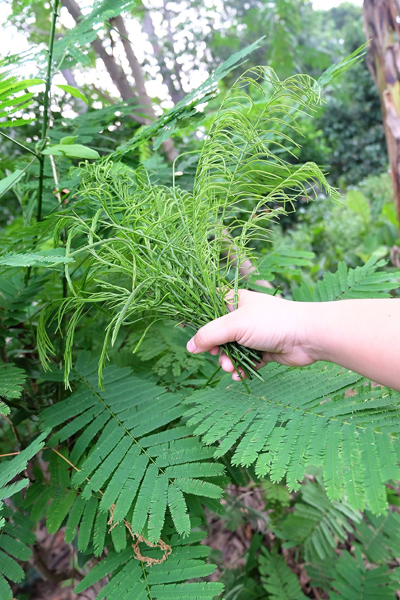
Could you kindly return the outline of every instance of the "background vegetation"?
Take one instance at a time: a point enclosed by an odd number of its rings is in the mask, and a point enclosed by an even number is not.
[[[266,192],[261,217],[269,222],[267,239],[253,241],[257,272],[222,255],[222,274],[229,282],[239,272],[241,284],[265,293],[279,293],[299,301],[324,301],[344,298],[398,296],[400,276],[399,226],[388,167],[380,99],[361,52],[347,60],[365,41],[361,8],[348,3],[319,12],[306,0],[141,2],[122,0],[83,3],[19,0],[1,2],[9,20],[3,31],[13,44],[3,48],[0,82],[0,246],[0,504],[0,599],[98,598],[140,600],[212,599],[393,599],[399,596],[399,394],[331,365],[317,365],[297,371],[271,364],[264,371],[264,382],[251,381],[249,392],[222,376],[214,356],[189,356],[184,347],[190,333],[165,317],[154,322],[151,310],[140,323],[121,310],[105,362],[103,386],[99,385],[97,370],[112,306],[72,304],[72,292],[94,294],[96,282],[88,270],[87,255],[68,256],[88,242],[80,228],[69,238],[70,223],[77,215],[99,240],[111,239],[125,223],[117,209],[108,221],[95,212],[113,198],[128,205],[132,194],[154,192],[152,214],[173,205],[173,172],[183,198],[192,192],[202,148],[217,111],[238,76],[250,67],[270,65],[280,79],[304,73],[321,82],[323,103],[312,116],[301,112],[293,96],[286,100],[299,125],[287,140],[284,125],[262,143],[281,142],[274,165],[285,158],[291,173],[308,160],[321,166],[330,185],[339,189],[343,203],[333,202],[320,184],[314,190],[315,202],[306,202],[309,184],[297,196],[296,208],[276,219],[277,197]],[[68,389],[64,385],[65,350],[73,344],[67,333],[76,325]],[[233,231],[254,207],[246,197],[229,223]],[[266,81],[249,119],[267,106],[271,90]],[[165,229],[167,249],[175,238],[173,208]],[[131,264],[118,256],[117,284],[124,290],[123,268]],[[70,309],[53,318],[62,300]],[[259,191],[264,181],[250,180]],[[210,244],[221,233],[215,227]],[[108,269],[95,273],[109,278]]]

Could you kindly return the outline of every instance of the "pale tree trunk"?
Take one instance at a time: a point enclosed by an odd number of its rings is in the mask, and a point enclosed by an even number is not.
[[[179,89],[174,92],[175,97],[181,99],[184,97],[182,86],[181,68],[176,58],[174,47],[174,40],[172,27],[171,22],[170,12],[167,8],[167,4],[166,0],[163,0],[164,12],[164,16],[166,20],[167,24],[167,33],[169,42],[173,56],[174,72]],[[178,101],[173,99],[175,103]]]
[[[141,102],[143,110],[151,119],[155,118],[155,115],[151,100],[147,93],[141,66],[134,52],[131,44],[128,38],[128,32],[125,25],[124,19],[120,15],[113,18],[112,23],[121,35],[121,39],[130,68],[135,81],[137,93]]]
[[[99,38],[96,37],[92,43],[92,47],[102,60],[114,84],[118,90],[121,96],[124,101],[130,100],[136,98],[136,96],[124,72],[114,59],[114,57],[109,54]],[[67,9],[76,22],[79,22],[84,17],[79,6],[75,0],[61,0],[62,3]],[[133,114],[133,118],[137,121],[143,124],[146,120]]]
[[[73,73],[71,69],[66,68],[61,70],[61,72],[68,85],[79,89],[77,84]],[[76,111],[80,114],[86,113],[88,107],[86,103],[82,99],[78,98],[73,98],[74,103]]]
[[[97,36],[92,43],[92,47],[102,60],[114,84],[117,88],[121,96],[124,101],[135,99],[144,101],[142,97],[140,100],[132,88],[126,75],[120,66],[115,60],[113,56],[109,54],[99,38]],[[77,23],[84,17],[79,6],[75,0],[60,0]],[[173,146],[172,140],[168,140],[163,143],[163,147],[169,160],[172,161],[176,158],[177,154]],[[149,123],[149,118],[140,115],[132,114],[133,119],[141,124],[145,125]],[[145,94],[150,102],[150,106],[153,117],[154,113],[151,102],[146,93]],[[138,62],[137,64],[141,74],[140,66]],[[144,86],[144,80],[142,84]]]
[[[111,20],[121,35],[121,39],[125,52],[133,77],[135,80],[136,88],[143,112],[149,117],[148,122],[149,123],[157,118],[151,100],[146,91],[145,82],[141,66],[133,50],[131,42],[129,41],[128,34],[123,18],[119,15]],[[164,149],[170,161],[173,161],[177,155],[171,139],[164,141],[163,144]]]
[[[380,95],[390,169],[393,184],[395,200],[400,222],[400,83],[399,79],[400,73],[400,27],[397,19],[400,19],[400,0],[364,0],[363,8],[365,31],[367,40],[371,40],[368,53],[367,63]]]
[[[143,23],[143,30],[147,35],[153,49],[154,55],[160,68],[160,70],[163,80],[167,87],[172,100],[175,104],[184,97],[183,90],[178,90],[175,86],[169,70],[166,65],[164,54],[155,31],[153,22],[149,11],[147,9],[144,14]]]

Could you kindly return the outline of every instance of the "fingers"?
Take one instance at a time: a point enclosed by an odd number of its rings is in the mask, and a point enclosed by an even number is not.
[[[187,344],[187,350],[194,354],[212,350],[215,351],[215,348],[225,343],[235,341],[237,334],[237,315],[233,313],[230,313],[208,323],[198,331],[195,335]]]
[[[221,365],[223,369],[228,372],[232,372],[232,379],[235,381],[240,381],[247,378],[246,374],[245,374],[241,368],[237,369],[240,371],[240,376],[239,374],[232,364],[232,369],[226,369]],[[255,364],[253,368],[256,370],[258,370],[265,366],[269,362],[274,362],[277,360],[268,353],[265,353],[262,360],[259,363]],[[221,360],[220,363],[221,364]]]
[[[230,290],[226,293],[225,297],[226,305],[229,312],[231,312],[235,310],[235,294],[234,290]],[[238,290],[238,308],[243,305],[245,301],[245,297],[248,291],[246,290]]]
[[[235,368],[232,362],[228,356],[224,353],[222,353],[219,359],[219,363],[220,363],[222,369],[227,372],[234,372]]]

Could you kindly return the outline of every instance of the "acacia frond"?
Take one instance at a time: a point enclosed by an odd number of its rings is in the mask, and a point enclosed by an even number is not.
[[[389,512],[385,515],[381,516],[375,516],[368,512],[365,515],[365,519],[356,524],[355,536],[362,546],[362,551],[367,557],[369,561],[375,564],[380,564],[394,559],[400,555],[400,515],[396,512]]]
[[[7,579],[12,582],[17,583],[21,582],[25,577],[25,573],[18,561],[27,562],[32,554],[30,546],[36,542],[36,537],[31,530],[33,526],[33,522],[28,514],[20,508],[16,510],[9,505],[0,505],[0,596],[2,600],[12,600],[14,595]],[[18,504],[21,505],[22,500],[20,493],[18,496]],[[9,490],[9,497],[17,492]],[[29,482],[25,479],[25,485]]]
[[[213,389],[198,390],[184,402],[192,406],[187,411],[188,425],[194,428],[194,434],[200,433],[205,444],[219,444],[214,454],[218,458],[234,448],[233,464],[247,466],[255,464],[256,474],[261,477],[269,474],[272,481],[280,481],[285,477],[289,489],[298,490],[307,466],[323,466],[324,483],[330,500],[340,499],[344,494],[355,509],[362,509],[366,504],[375,515],[388,509],[384,482],[393,477],[398,478],[397,455],[398,444],[391,434],[397,435],[400,412],[400,394],[386,388],[373,387],[361,376],[331,364],[318,363],[299,370],[270,363],[263,369],[264,383],[250,383],[250,394],[231,382],[219,386],[217,397]]]
[[[391,298],[390,291],[400,287],[400,271],[395,271],[377,270],[387,264],[385,260],[380,260],[378,256],[372,255],[368,261],[362,267],[350,268],[343,262],[339,263],[337,272],[333,273],[329,272],[324,273],[322,280],[320,280],[312,287],[303,282],[299,288],[294,289],[293,294],[294,299],[298,301],[311,301],[324,302],[345,299],[380,298]]]
[[[119,553],[110,551],[107,558],[98,563],[78,585],[75,589],[74,593],[80,593],[87,589],[104,577],[109,576],[109,582],[98,595],[96,600],[106,597],[110,600],[148,600],[149,596],[155,600],[211,600],[222,593],[223,587],[222,583],[206,582],[189,583],[188,580],[206,577],[213,573],[216,565],[206,563],[204,559],[209,556],[211,549],[199,543],[207,536],[203,531],[196,531],[183,541],[176,535],[172,535],[167,541],[173,551],[167,561],[147,567],[132,558],[132,549],[128,548]],[[145,556],[151,559],[160,559],[161,551],[157,549],[145,548]]]
[[[11,267],[25,267],[38,266],[51,268],[60,265],[73,262],[75,261],[71,257],[67,257],[63,255],[62,249],[39,252],[21,253],[9,252],[1,256],[0,257],[0,267],[8,266]]]
[[[167,393],[164,389],[130,374],[129,369],[108,368],[105,372],[106,392],[97,387],[93,364],[89,366],[82,361],[79,370],[83,385],[66,400],[44,410],[41,416],[45,427],[61,427],[48,442],[53,446],[75,436],[70,454],[66,455],[61,471],[50,464],[52,476],[49,487],[46,483],[38,484],[27,500],[35,504],[35,517],[40,518],[47,510],[47,528],[52,532],[57,530],[67,515],[66,539],[72,542],[79,524],[78,547],[83,551],[88,546],[93,529],[96,537],[96,554],[101,554],[108,529],[106,515],[111,516],[111,524],[121,523],[121,527],[112,530],[114,546],[119,550],[126,547],[128,532],[124,525],[124,520],[128,522],[134,534],[145,534],[150,542],[158,542],[168,514],[171,518],[179,534],[187,536],[192,528],[185,498],[187,494],[204,498],[219,499],[223,493],[218,483],[225,483],[224,466],[212,461],[213,449],[206,448],[195,438],[191,437],[191,429],[183,425],[176,426],[185,409],[180,394]],[[59,455],[51,457],[57,464],[64,461]],[[67,471],[71,464],[75,466],[71,477]],[[48,509],[47,504],[50,498],[54,498]],[[60,481],[60,472],[64,473],[64,480]],[[166,429],[174,422],[175,427]]]
[[[361,513],[352,509],[346,501],[330,501],[322,489],[316,484],[308,483],[301,488],[301,502],[297,502],[293,512],[288,515],[279,526],[277,530],[278,536],[294,545],[301,545],[305,561],[317,564],[334,558],[338,540],[343,543],[347,538],[349,533],[354,531],[349,521],[361,525],[362,521]]]
[[[354,549],[355,558],[345,549],[335,562],[326,564],[320,569],[312,567],[306,569],[312,580],[312,585],[328,590],[330,600],[367,600],[371,599],[388,600],[393,600],[399,587],[400,573],[398,568],[391,571],[389,566],[381,566],[377,567],[364,564],[361,548],[356,545]]]
[[[18,399],[21,395],[23,386],[27,377],[27,376],[24,370],[9,364],[0,362],[0,397],[7,399]],[[7,415],[9,411],[2,402],[0,404],[0,411]],[[3,412],[1,405],[7,409],[7,412]]]
[[[17,455],[9,460],[2,459],[0,466],[0,596],[2,600],[12,600],[13,594],[7,579],[13,582],[21,582],[25,576],[24,570],[17,561],[27,561],[32,553],[28,546],[34,543],[37,537],[31,532],[33,523],[29,515],[13,509],[11,505],[3,504],[3,500],[17,494],[29,484],[29,479],[23,478],[10,483],[19,474],[26,469],[28,461],[42,449],[49,431],[47,430],[39,436],[26,448]],[[20,496],[18,504],[23,504]]]
[[[34,93],[28,92],[28,88],[43,83],[42,79],[32,79],[20,81],[15,76],[11,76],[8,72],[0,72],[0,127],[15,127],[27,124],[34,119],[18,118],[17,113],[26,112],[33,101]],[[0,61],[0,71],[4,66],[4,61]]]
[[[302,593],[299,581],[295,574],[289,568],[283,556],[279,555],[275,548],[271,553],[266,548],[262,548],[262,551],[259,557],[259,568],[264,589],[268,592],[268,597],[272,600],[306,600],[306,596]]]

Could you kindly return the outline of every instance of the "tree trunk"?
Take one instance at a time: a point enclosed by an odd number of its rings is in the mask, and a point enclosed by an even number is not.
[[[79,89],[77,84],[73,73],[71,69],[66,68],[61,70],[61,72],[68,85]],[[74,103],[76,111],[80,114],[86,113],[88,106],[84,101],[79,98],[73,98]]]
[[[138,99],[138,97],[134,92],[124,72],[111,55],[107,52],[100,39],[96,37],[92,43],[92,47],[102,60],[113,82],[117,88],[123,100]],[[75,0],[60,0],[67,9],[77,23],[84,17],[79,6]],[[149,103],[147,110],[151,109],[152,115],[150,116],[155,116],[150,100],[145,90],[143,77],[141,71],[140,66],[132,50],[131,57],[133,56],[139,68],[139,75],[140,83],[135,79],[138,90],[141,85]],[[163,141],[163,147],[169,160],[172,162],[178,154],[174,148],[172,140]],[[149,122],[148,118],[132,113],[133,120],[145,125]],[[119,16],[125,31],[126,32],[122,18]],[[130,49],[131,49],[129,42],[126,42]],[[139,99],[143,102],[143,96]],[[135,72],[131,73],[135,76]],[[125,52],[126,48],[124,44]],[[129,57],[127,53],[128,61]]]
[[[120,14],[112,20],[114,24],[121,35],[121,39],[130,67],[133,77],[134,77],[139,98],[143,108],[143,112],[148,115],[149,118],[148,123],[157,118],[151,100],[147,93],[141,66],[134,52],[131,44],[128,38],[128,33],[123,19]],[[177,153],[173,145],[173,141],[169,139],[162,143],[168,157],[171,162],[176,158]]]
[[[123,19],[120,14],[119,16],[113,18],[112,22],[121,35],[121,39],[132,74],[135,80],[136,88],[139,98],[143,107],[143,112],[147,114],[151,119],[155,118],[155,115],[151,100],[147,93],[141,66],[134,52],[131,44],[128,39],[128,33]]]
[[[127,101],[137,97],[132,88],[124,72],[111,55],[107,52],[100,39],[96,38],[92,43],[92,47],[102,60],[114,84],[117,88],[123,100]],[[79,22],[84,17],[79,6],[75,0],[61,0],[62,3],[67,9],[76,22]],[[133,118],[138,122],[142,124],[146,122],[145,118],[137,115],[133,114]]]
[[[173,29],[172,31],[170,12],[167,8],[167,4],[166,0],[163,0],[164,12],[164,16],[167,22],[167,32],[168,38],[173,56],[174,72],[179,89],[174,91],[174,96],[178,99],[172,101],[176,104],[178,100],[182,99],[184,96],[182,85],[181,68],[178,62],[177,62],[174,48],[174,44]],[[172,81],[173,88],[174,86]]]
[[[184,97],[182,90],[177,90],[171,78],[171,74],[166,65],[163,51],[159,43],[149,11],[147,9],[144,14],[143,23],[143,28],[148,37],[153,49],[154,55],[158,63],[163,80],[167,87],[172,100],[175,104]]]
[[[400,222],[400,83],[399,79],[400,69],[400,27],[397,19],[400,19],[400,0],[364,0],[363,8],[365,31],[367,40],[371,40],[367,59],[367,63],[380,95],[390,169],[393,184],[395,200]]]

